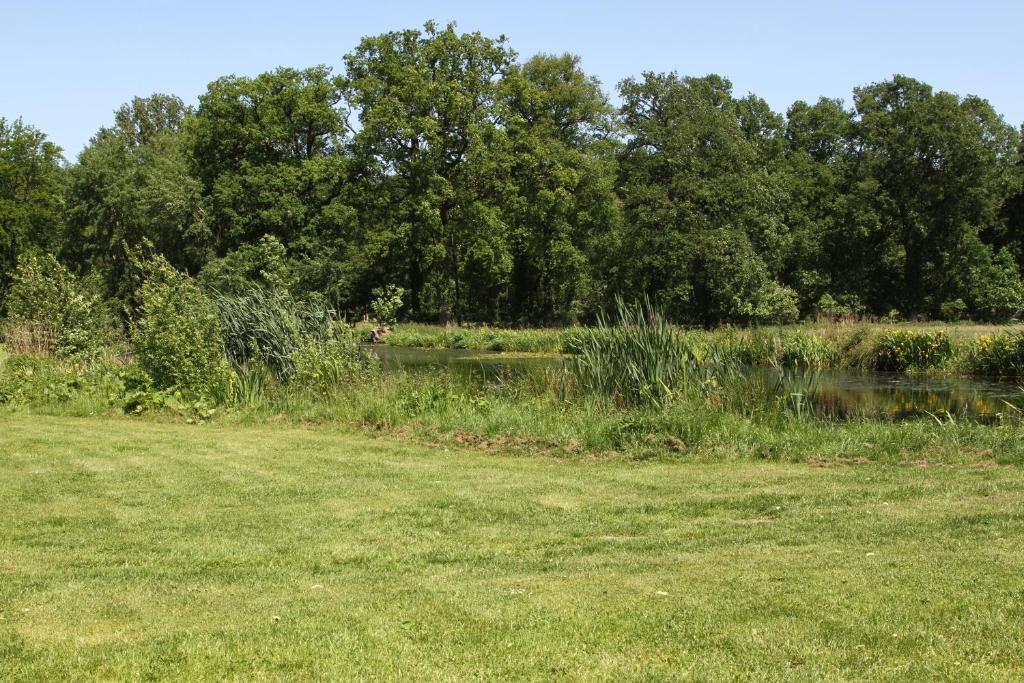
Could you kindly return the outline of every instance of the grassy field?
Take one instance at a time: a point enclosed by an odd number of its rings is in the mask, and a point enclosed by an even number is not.
[[[1019,468],[985,465],[831,465],[737,462],[712,463],[500,456],[455,449],[434,449],[319,427],[162,424],[156,421],[5,415],[0,424],[0,680],[108,679],[446,678],[733,679],[1019,680],[1024,674],[1024,511],[1024,479]]]

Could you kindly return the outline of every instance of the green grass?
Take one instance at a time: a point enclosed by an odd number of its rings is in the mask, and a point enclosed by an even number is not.
[[[382,339],[384,344],[401,347],[465,349],[483,351],[532,353],[559,353],[570,349],[578,328],[508,329],[483,326],[477,327],[457,327],[447,328],[442,326],[412,323],[401,323]]]
[[[846,465],[824,467],[744,461],[711,463],[494,456],[468,450],[434,449],[316,427],[163,424],[144,420],[0,415],[0,680],[114,679],[599,679],[731,679],[1018,680],[1024,675],[1024,545],[1024,481],[1017,467]]]

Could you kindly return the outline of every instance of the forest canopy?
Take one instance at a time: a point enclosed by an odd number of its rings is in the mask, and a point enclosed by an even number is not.
[[[475,321],[519,325],[552,325],[589,320],[618,297],[634,301],[646,296],[677,323],[697,325],[783,323],[814,315],[863,315],[1009,321],[1024,310],[1024,160],[1020,132],[980,97],[954,95],[904,75],[853,88],[851,100],[797,101],[781,114],[754,94],[738,95],[725,76],[646,72],[618,83],[615,100],[572,54],[520,57],[506,40],[431,24],[365,38],[334,67],[325,65],[219,78],[192,105],[168,93],[136,98],[120,107],[73,163],[30,122],[0,118],[0,314],[6,313],[19,261],[52,257],[117,311],[131,310],[141,285],[132,264],[156,255],[209,289],[231,293],[255,285],[325,302],[350,316],[360,316],[384,286],[403,292],[402,319]]]

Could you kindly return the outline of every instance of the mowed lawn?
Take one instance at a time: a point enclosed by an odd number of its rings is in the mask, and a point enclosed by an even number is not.
[[[112,679],[578,679],[735,679],[1020,680],[1024,675],[1024,477],[1017,467],[837,465],[825,467],[742,461],[714,464],[557,459],[442,450],[318,428],[177,425],[130,419],[74,419],[7,415],[0,425],[0,680]]]

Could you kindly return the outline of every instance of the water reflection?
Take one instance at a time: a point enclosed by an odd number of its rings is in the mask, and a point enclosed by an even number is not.
[[[845,419],[860,416],[882,417],[896,420],[919,416],[933,415],[942,418],[948,414],[984,421],[992,421],[1024,409],[1024,390],[1015,383],[985,379],[913,377],[897,373],[825,370],[819,371],[763,368],[743,368],[742,373],[745,380],[769,391],[792,408],[822,417]],[[374,346],[373,350],[381,359],[385,367],[400,367],[408,369],[443,367],[480,381],[493,381],[535,369],[558,368],[564,363],[563,357],[548,355],[517,355],[454,349],[427,349]]]
[[[993,421],[1006,414],[1016,414],[1018,409],[1024,409],[1024,391],[1014,383],[980,379],[915,377],[894,373],[829,370],[825,371],[776,370],[748,369],[749,374],[771,374],[779,378],[780,392],[789,397],[796,395],[806,401],[815,414],[842,419],[857,416],[887,417],[896,420],[928,415],[943,417],[947,415]]]

